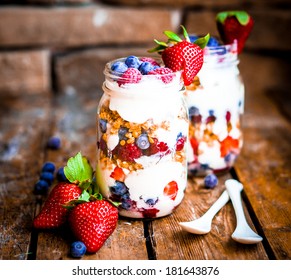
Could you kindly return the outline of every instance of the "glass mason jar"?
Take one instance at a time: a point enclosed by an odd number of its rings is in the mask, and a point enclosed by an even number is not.
[[[97,112],[97,156],[96,179],[103,196],[119,203],[119,212],[121,216],[136,218],[155,218],[170,215],[183,199],[187,181],[187,170],[186,145],[189,125],[188,116],[188,110],[181,91],[183,86],[180,72],[164,75],[143,75],[141,80],[137,83],[129,83],[125,80],[120,82],[121,77],[110,69],[113,61],[106,64],[104,72],[105,80],[103,87],[104,93],[100,101]],[[171,82],[164,83],[169,77]]]
[[[235,160],[239,154],[243,144],[241,125],[241,118],[244,108],[244,85],[239,72],[238,65],[237,47],[236,42],[234,44],[214,47],[206,47],[204,51],[204,63],[202,68],[192,84],[186,88],[185,97],[189,112],[189,136],[188,159],[188,175],[204,176],[210,173],[218,174],[229,170],[234,164]]]

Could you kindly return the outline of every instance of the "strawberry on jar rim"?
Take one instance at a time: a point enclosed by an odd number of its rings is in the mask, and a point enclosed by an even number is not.
[[[202,67],[203,63],[203,48],[206,46],[210,36],[208,34],[204,37],[199,38],[193,43],[190,42],[189,36],[184,26],[181,26],[183,30],[183,34],[186,39],[181,39],[178,35],[171,31],[164,31],[164,33],[168,38],[168,42],[162,42],[157,40],[153,40],[159,45],[149,51],[150,53],[157,52],[162,55],[162,59],[166,67],[171,69],[173,72],[182,71],[182,76],[184,81],[185,87],[189,85],[193,82],[194,78],[198,73]]]
[[[253,28],[254,22],[253,18],[245,11],[225,11],[217,14],[216,19],[217,28],[220,35],[222,41],[226,44],[232,44],[237,39],[238,50],[238,54],[241,53],[245,45],[245,43],[249,36]]]

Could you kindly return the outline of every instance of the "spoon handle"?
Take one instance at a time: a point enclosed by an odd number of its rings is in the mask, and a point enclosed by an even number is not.
[[[239,182],[238,181],[233,179],[230,179],[225,182],[226,189],[232,202],[235,211],[237,222],[237,224],[247,224],[247,223],[243,209],[241,198],[241,196],[240,194],[243,188],[243,185]]]
[[[220,196],[214,203],[207,211],[204,215],[205,217],[205,215],[210,217],[213,218],[216,214],[229,200],[229,195],[227,191],[225,190]]]

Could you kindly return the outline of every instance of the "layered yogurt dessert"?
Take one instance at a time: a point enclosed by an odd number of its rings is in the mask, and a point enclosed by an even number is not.
[[[243,142],[241,126],[241,117],[244,107],[244,85],[240,76],[238,65],[238,57],[236,40],[233,44],[225,45],[220,45],[213,37],[211,45],[205,47],[204,52],[204,63],[202,69],[195,78],[192,84],[186,87],[185,96],[188,107],[190,123],[189,128],[188,164],[189,174],[205,176],[208,173],[219,173],[228,170],[232,167],[236,159],[240,152]]]
[[[102,194],[107,198],[120,203],[119,208],[120,215],[133,218],[153,218],[160,217],[170,214],[182,201],[187,181],[186,145],[188,132],[188,124],[187,108],[182,98],[181,90],[183,86],[180,72],[175,73],[169,69],[161,66],[158,62],[150,58],[140,58],[131,56],[126,58],[116,60],[108,63],[105,68],[105,81],[103,86],[104,94],[99,104],[97,117],[97,125],[98,129],[97,138],[98,149],[96,175],[97,184],[100,186]]]

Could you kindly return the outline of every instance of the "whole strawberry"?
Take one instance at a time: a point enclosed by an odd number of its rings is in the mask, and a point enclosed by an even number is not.
[[[104,243],[113,232],[117,226],[118,216],[118,212],[117,208],[109,202],[105,200],[95,200],[97,201],[83,203],[78,205],[70,212],[69,219],[70,226],[72,231],[77,239],[83,242],[87,248],[87,253],[95,253],[101,248]]]
[[[224,11],[226,12],[221,12],[217,14],[216,19],[217,28],[219,32],[220,36],[222,40],[225,44],[230,44],[237,40],[238,48],[238,53],[241,53],[245,45],[245,43],[249,36],[253,28],[254,22],[253,18],[245,11]]]
[[[171,31],[165,31],[164,34],[169,38],[167,43],[156,40],[154,41],[159,45],[148,52],[157,52],[161,54],[165,66],[175,72],[182,70],[182,75],[184,82],[186,86],[190,85],[202,67],[203,63],[203,49],[206,45],[209,39],[209,33],[204,37],[200,38],[193,43],[190,42],[190,39],[186,30],[182,25],[183,32],[185,39],[183,40],[176,34]]]
[[[76,156],[69,159],[67,164],[64,168],[65,175],[69,182],[61,182],[56,185],[52,190],[44,204],[39,214],[35,218],[33,222],[33,226],[38,229],[49,229],[58,227],[65,223],[67,219],[68,213],[71,204],[75,203],[76,200],[87,201],[89,196],[87,192],[88,187],[91,185],[92,176],[93,172],[92,168],[88,162],[87,159],[81,156],[79,152]]]
[[[56,228],[60,226],[66,222],[68,214],[68,209],[62,206],[70,201],[78,199],[82,192],[80,188],[75,184],[67,183],[62,182],[57,184],[52,190],[49,195],[49,196],[40,212],[36,217],[33,222],[33,226],[38,229],[47,229]]]

